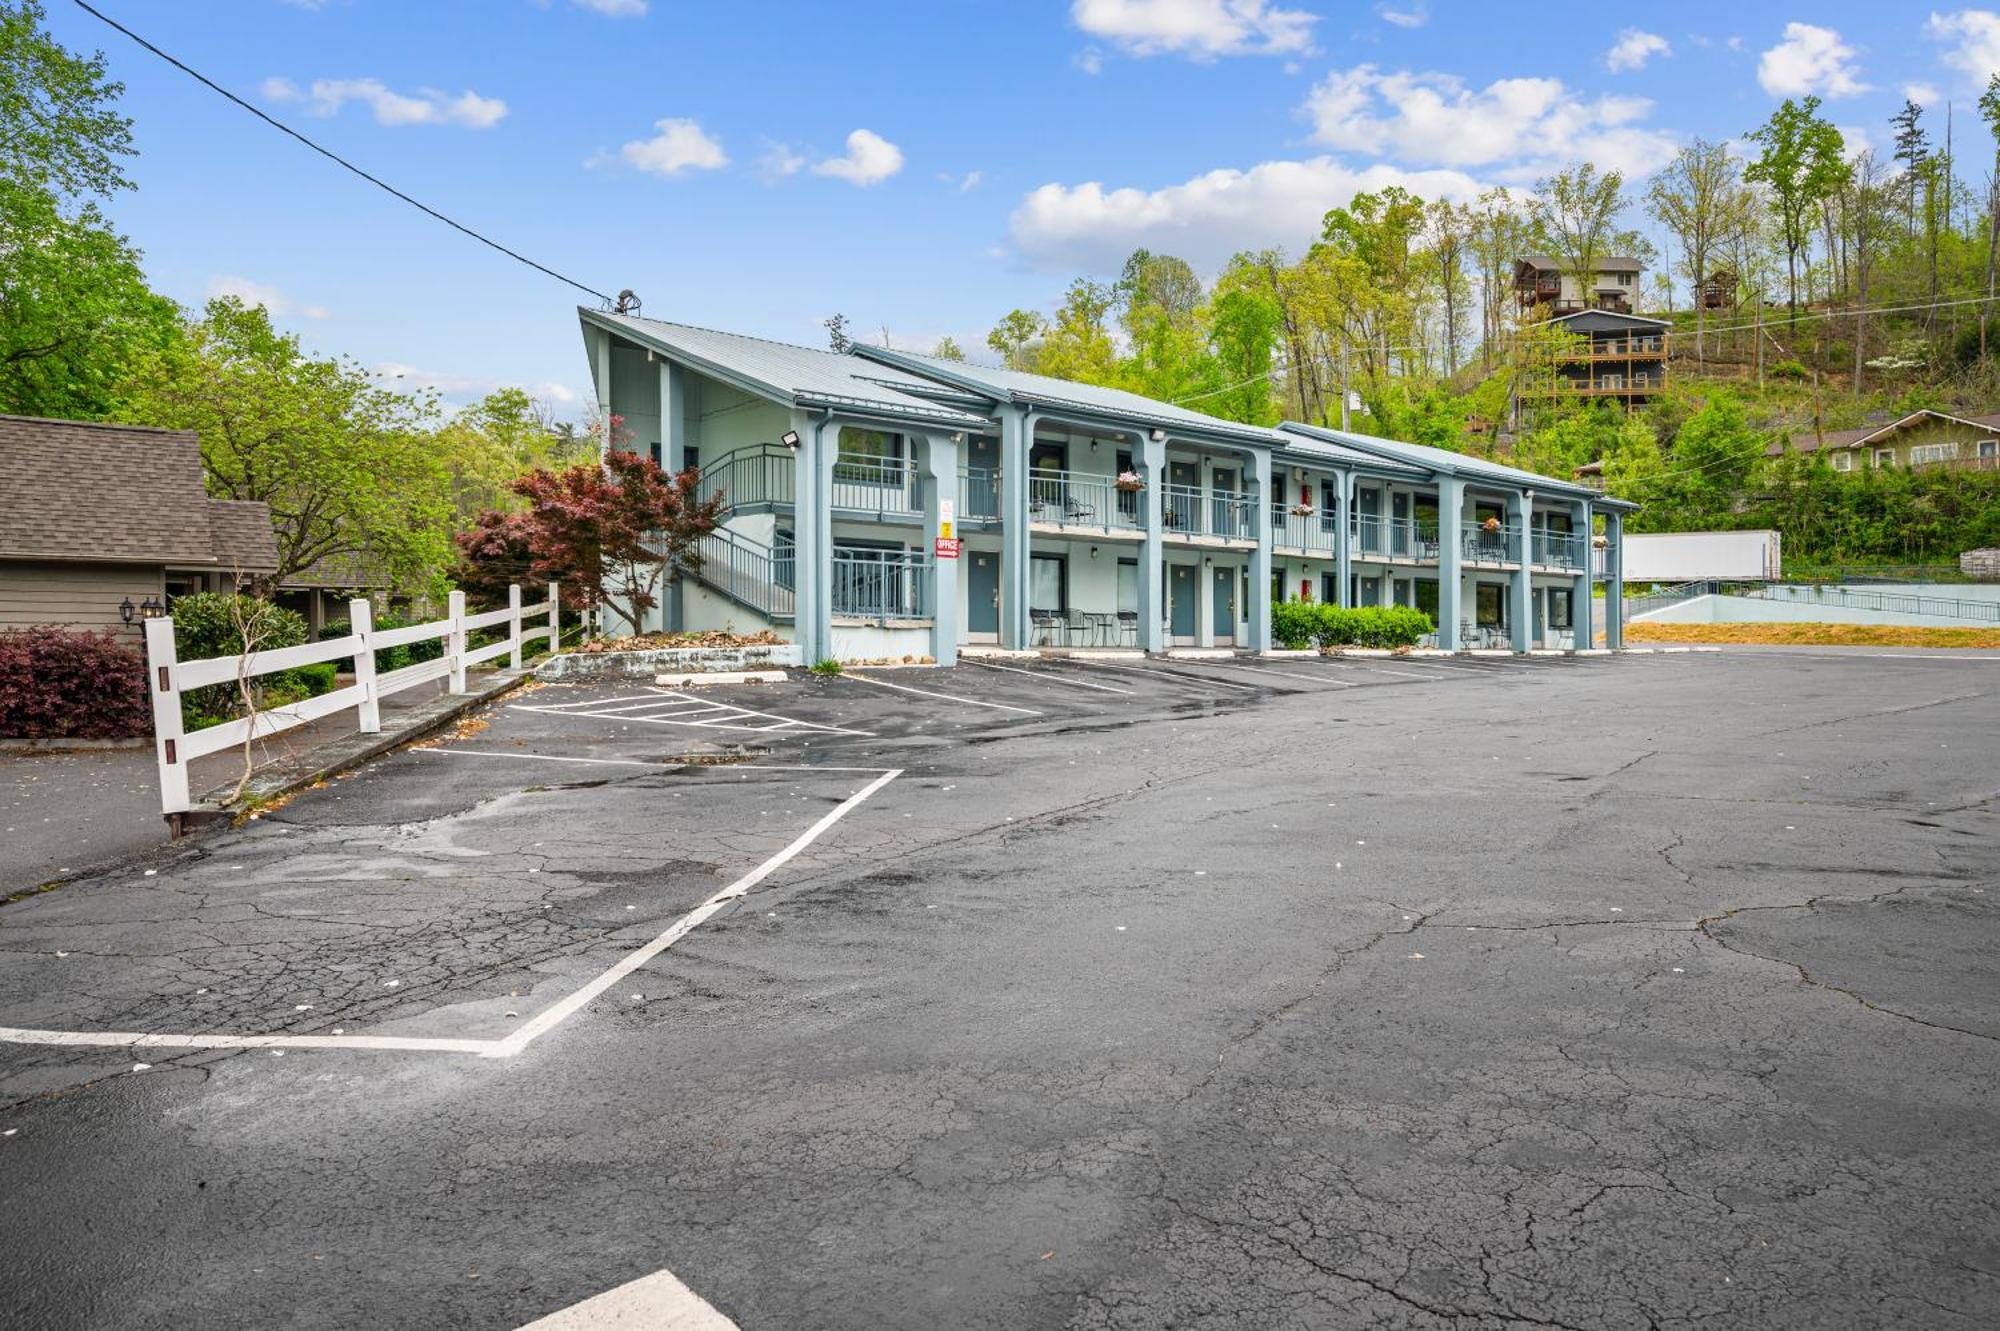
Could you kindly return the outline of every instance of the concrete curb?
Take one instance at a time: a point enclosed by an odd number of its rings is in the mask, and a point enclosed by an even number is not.
[[[147,749],[153,747],[153,740],[145,737],[114,739],[52,738],[17,739],[0,739],[0,753],[41,754]]]
[[[274,760],[255,772],[237,802],[227,801],[236,784],[232,782],[213,788],[196,799],[188,813],[166,816],[176,838],[196,828],[232,821],[254,803],[272,800],[354,767],[437,730],[475,708],[509,692],[535,676],[533,668],[497,671],[484,685],[464,694],[442,694],[410,710],[395,728],[375,734],[351,734],[313,748],[295,756]]]

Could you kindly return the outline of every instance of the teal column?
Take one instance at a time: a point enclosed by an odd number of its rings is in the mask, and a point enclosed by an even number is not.
[[[920,464],[923,468],[925,521],[923,540],[933,551],[929,573],[932,627],[932,656],[939,666],[956,665],[959,645],[959,559],[936,558],[934,548],[942,517],[941,502],[948,498],[956,501],[958,473],[958,447],[954,436],[933,434],[923,437]],[[954,522],[954,537],[959,530]]]
[[[1442,650],[1455,651],[1460,650],[1461,552],[1464,482],[1457,477],[1445,476],[1439,478],[1439,561],[1437,646]]]
[[[795,616],[795,639],[808,666],[832,654],[830,590],[831,586],[832,534],[829,508],[823,501],[830,492],[821,477],[830,478],[833,457],[837,455],[838,426],[802,412],[794,413],[793,429],[801,438],[794,460],[794,531],[793,572]]]
[[[659,363],[659,423],[663,468],[671,475],[677,475],[683,469],[685,456],[685,382],[682,367],[664,360]],[[682,579],[674,578],[669,582],[662,611],[664,629],[676,632],[685,626]]]
[[[1578,500],[1572,506],[1573,535],[1580,548],[1580,570],[1572,577],[1571,620],[1574,650],[1588,650],[1594,646],[1592,628],[1593,548],[1590,507],[1588,501]]]
[[[1001,418],[999,485],[1002,542],[1000,580],[1000,640],[1003,647],[1018,650],[1031,646],[1029,606],[1031,532],[1029,526],[1029,479],[1028,456],[1032,441],[1033,417],[1026,409],[1007,411]]]
[[[1622,563],[1622,512],[1611,510],[1605,514],[1606,532],[1605,626],[1607,649],[1614,650],[1622,649],[1622,634],[1624,617]]]
[[[1355,542],[1353,492],[1355,477],[1350,473],[1336,473],[1335,483],[1337,544],[1336,559],[1336,604],[1344,607],[1350,605],[1352,598],[1351,587],[1353,556],[1353,546]]]
[[[1255,481],[1252,497],[1257,545],[1251,560],[1248,617],[1249,648],[1254,652],[1262,653],[1272,649],[1271,575],[1273,546],[1272,503],[1272,456],[1266,448],[1251,451],[1250,460]]]
[[[1530,528],[1531,508],[1528,493],[1516,491],[1507,495],[1507,521],[1513,532],[1512,538],[1517,544],[1518,566],[1511,576],[1509,587],[1509,610],[1511,646],[1515,652],[1526,653],[1532,648],[1532,608],[1531,573],[1533,548]]]
[[[1138,639],[1140,648],[1149,654],[1165,651],[1165,579],[1162,513],[1163,509],[1162,489],[1166,478],[1165,441],[1142,436],[1135,440],[1135,461],[1145,482],[1140,498],[1143,537],[1138,574],[1139,609]]]

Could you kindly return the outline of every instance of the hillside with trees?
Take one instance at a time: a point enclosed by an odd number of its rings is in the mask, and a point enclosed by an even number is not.
[[[1959,141],[1978,140],[1960,159],[1913,102],[1896,116],[1893,157],[1852,151],[1812,97],[1787,101],[1734,145],[1693,140],[1643,185],[1583,162],[1518,191],[1497,187],[1468,202],[1420,199],[1394,186],[1327,211],[1320,236],[1301,253],[1240,252],[1207,284],[1179,257],[1136,251],[1114,282],[1075,278],[1051,315],[1016,308],[995,322],[988,348],[1011,367],[1130,389],[1233,420],[1340,424],[1345,396],[1353,429],[1505,460],[1557,477],[1597,463],[1609,492],[1644,504],[1632,531],[1778,526],[1799,565],[1947,562],[1963,548],[2000,543],[2000,473],[1945,469],[1835,472],[1808,451],[1766,457],[1768,446],[1896,418],[1922,406],[1968,415],[2000,409],[1994,267],[2000,254],[2000,76]],[[1602,402],[1558,402],[1524,413],[1521,400],[1548,375],[1568,335],[1523,315],[1515,299],[1514,264],[1527,254],[1549,255],[1586,282],[1605,255],[1637,256],[1653,274],[1640,311],[1671,324],[1671,382],[1636,414]]]

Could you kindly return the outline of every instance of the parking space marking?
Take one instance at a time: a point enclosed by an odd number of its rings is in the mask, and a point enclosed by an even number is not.
[[[737,1331],[737,1326],[667,1270],[660,1270],[522,1326],[519,1331],[680,1331]]]
[[[1415,671],[1391,669],[1359,661],[1353,661],[1330,657],[1326,659],[1330,665],[1354,669],[1359,669],[1381,674],[1433,682],[1447,678],[1450,672],[1440,673],[1422,673]]]
[[[1018,667],[1004,666],[978,659],[966,658],[967,663],[978,665],[985,668],[1032,676],[1048,682],[1129,696],[1134,694],[1133,690],[1080,680],[1057,678],[1058,672],[1033,670]]]
[[[1020,713],[1031,716],[1044,716],[1043,712],[1023,707],[969,698],[916,688],[862,675],[852,670],[842,672],[840,677],[869,683],[881,687],[970,705]]]
[[[1313,683],[1338,687],[1360,687],[1353,682],[1284,668],[1248,665],[1239,663],[1210,660],[1199,663],[1206,668],[1233,669],[1241,672],[1262,675],[1271,675],[1306,680]]]
[[[1066,662],[1090,667],[1116,669],[1171,679],[1182,680],[1204,685],[1250,692],[1255,692],[1255,687],[1229,681],[1208,679],[1198,675],[1179,671],[1154,669],[1086,658],[1067,658]]]
[[[319,1049],[459,1053],[498,1059],[513,1057],[610,988],[741,898],[798,855],[855,808],[903,774],[902,769],[841,769],[845,771],[873,771],[876,777],[842,801],[792,841],[577,990],[551,1005],[510,1035],[499,1039],[471,1039],[377,1035],[254,1035],[130,1032],[78,1032],[0,1026],[0,1041],[23,1044],[141,1048],[224,1049],[236,1048]],[[820,771],[837,769],[746,764],[740,770]],[[420,752],[465,754],[473,751],[416,750]],[[543,758],[547,755],[490,755]],[[684,764],[639,764],[677,767]]]
[[[555,704],[509,704],[510,710],[544,714],[758,733],[815,732],[874,738],[870,732],[779,715],[663,689],[653,694],[603,701],[591,699]]]

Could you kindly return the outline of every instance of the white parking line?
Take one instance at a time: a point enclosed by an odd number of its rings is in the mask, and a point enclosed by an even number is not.
[[[668,690],[630,698],[551,704],[510,704],[510,710],[573,717],[584,717],[671,726],[763,733],[805,731],[874,738],[871,732],[779,715]]]
[[[737,1326],[665,1269],[588,1299],[523,1326],[519,1331],[737,1331]]]
[[[877,777],[834,807],[792,842],[673,923],[661,933],[503,1039],[491,1040],[397,1036],[102,1032],[76,1032],[0,1026],[0,1041],[36,1045],[214,1049],[238,1048],[327,1049],[463,1053],[489,1058],[512,1058],[612,986],[666,950],[784,866],[860,804],[902,774],[902,769],[859,769],[878,772]],[[795,767],[766,770],[835,770]],[[762,764],[744,764],[743,770],[758,770]],[[493,755],[542,758],[546,755]],[[469,752],[445,750],[418,750],[422,752]],[[677,767],[681,764],[635,764]]]
[[[1448,677],[1450,672],[1436,673],[1421,673],[1417,671],[1391,669],[1364,662],[1345,660],[1337,658],[1326,658],[1330,665],[1355,669],[1359,669],[1381,674],[1434,682]]]
[[[1274,667],[1254,666],[1215,660],[1207,660],[1199,663],[1206,668],[1233,669],[1243,673],[1280,676],[1305,680],[1319,684],[1340,687],[1360,687],[1353,682],[1320,675]]]
[[[1253,686],[1226,681],[1214,680],[1184,672],[1154,669],[1086,658],[1067,658],[1067,662],[1098,668],[1120,669],[1136,673],[1142,673],[1168,679],[1185,681],[1209,686],[1246,691],[1255,691]]]
[[[977,706],[1020,713],[1032,716],[1041,716],[1046,714],[1033,709],[969,698],[916,688],[870,677],[849,670],[844,672],[838,677],[869,683],[880,687]]]
[[[1131,696],[1135,691],[1081,680],[1056,679],[1053,672],[998,665],[988,661],[972,658],[962,658],[966,663],[978,665],[985,668],[1032,676],[1053,683]]]

